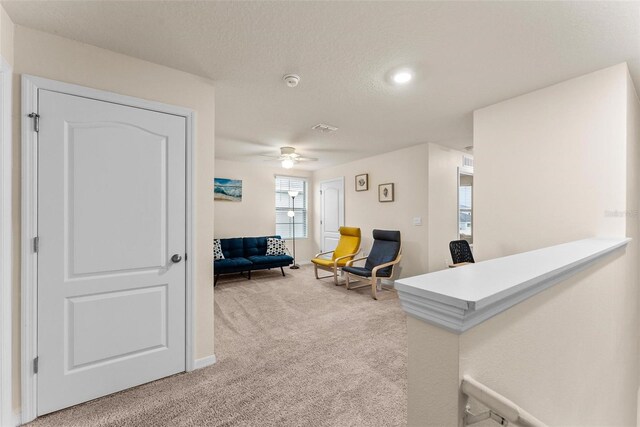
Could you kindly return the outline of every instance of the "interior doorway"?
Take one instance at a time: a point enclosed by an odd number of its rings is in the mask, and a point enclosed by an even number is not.
[[[471,245],[473,245],[473,169],[461,167],[458,170],[458,207],[457,211],[458,219],[458,229],[459,239],[465,240]]]
[[[320,182],[321,212],[321,221],[320,219],[321,232],[322,252],[333,251],[337,245],[340,237],[339,228],[345,224],[345,214],[344,181],[344,177],[341,177]]]
[[[192,144],[193,112],[185,109],[25,75],[23,79],[23,208],[22,213],[23,285],[22,423],[29,422],[37,416],[179,372],[193,369],[193,260],[186,258],[192,247]]]

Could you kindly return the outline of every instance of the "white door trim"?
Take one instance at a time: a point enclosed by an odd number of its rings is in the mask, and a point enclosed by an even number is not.
[[[22,138],[22,203],[21,264],[22,278],[21,282],[22,298],[22,354],[21,359],[22,393],[22,423],[28,423],[37,417],[37,375],[33,371],[33,361],[37,354],[37,254],[33,249],[33,238],[37,236],[37,144],[38,140],[33,121],[28,115],[33,112],[37,112],[39,88],[103,101],[185,117],[186,124],[186,251],[188,255],[186,267],[186,317],[185,321],[186,371],[190,371],[196,368],[194,333],[195,329],[194,278],[196,260],[193,243],[193,229],[195,222],[195,212],[193,208],[193,156],[195,112],[185,108],[84,87],[28,75],[22,75],[22,101],[21,116]]]
[[[13,336],[12,325],[12,215],[12,123],[11,106],[12,66],[0,55],[0,86],[1,90],[0,107],[0,245],[0,403],[0,426],[7,426],[14,425],[12,398],[12,340]]]
[[[341,181],[342,191],[342,204],[343,208],[341,213],[340,224],[346,225],[345,221],[346,213],[346,197],[345,180],[344,176],[334,178],[320,181],[319,184],[320,189],[322,189],[322,185],[326,183],[337,181]],[[321,206],[320,215],[322,223],[320,225],[320,235],[321,243],[320,247],[323,252],[325,251],[324,244],[324,219],[323,215],[324,211],[324,198],[321,194],[320,200]]]
[[[459,166],[457,169],[457,180],[456,195],[457,199],[456,212],[457,223],[455,233],[456,233],[457,239],[461,239],[460,232],[460,181],[461,183],[460,175],[469,175],[473,177],[474,173],[473,167],[465,166]],[[473,235],[474,226],[473,221],[474,218],[473,213],[473,187],[472,189],[472,221],[471,223],[472,237]],[[472,250],[473,248],[473,244],[470,244]]]

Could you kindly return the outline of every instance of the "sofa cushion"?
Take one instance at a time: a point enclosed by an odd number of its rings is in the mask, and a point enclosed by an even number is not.
[[[240,257],[234,258],[227,258],[219,260],[214,260],[214,270],[218,269],[219,270],[232,270],[243,269],[247,270],[251,268],[252,262],[246,258]]]
[[[220,239],[214,239],[213,246],[213,252],[214,260],[217,260],[224,259],[224,257],[221,246]]]
[[[281,239],[271,238],[267,238],[267,246],[266,255],[268,256],[287,255],[287,250],[285,241]]]
[[[293,262],[293,258],[288,255],[277,255],[273,256],[261,255],[257,255],[248,257],[249,261],[255,264],[256,267],[261,267],[273,265],[274,266],[288,265]]]
[[[246,237],[242,239],[243,243],[244,251],[244,256],[248,258],[252,256],[262,256],[266,254],[267,248],[267,238],[280,238],[280,236],[265,236],[263,237]]]
[[[346,266],[341,270],[363,277],[371,277],[372,275],[372,271],[362,267],[350,266]],[[379,274],[378,277],[380,277]]]
[[[233,258],[244,257],[243,240],[242,238],[231,238],[227,239],[220,239],[222,251],[224,258]]]

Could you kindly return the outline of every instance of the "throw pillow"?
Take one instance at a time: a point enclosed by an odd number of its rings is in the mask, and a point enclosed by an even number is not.
[[[275,238],[267,238],[267,249],[266,254],[267,256],[286,255],[286,248],[285,241],[281,239]]]
[[[220,239],[214,239],[213,248],[214,261],[215,260],[219,260],[224,259],[224,256],[221,248],[221,244]]]

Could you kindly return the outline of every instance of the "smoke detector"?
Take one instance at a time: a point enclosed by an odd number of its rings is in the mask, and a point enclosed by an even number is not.
[[[312,130],[316,130],[325,133],[329,133],[337,131],[338,129],[337,127],[330,125],[321,123],[312,127]]]
[[[292,88],[297,86],[299,84],[300,78],[298,75],[294,74],[287,74],[283,76],[283,79],[287,85],[287,86]]]

